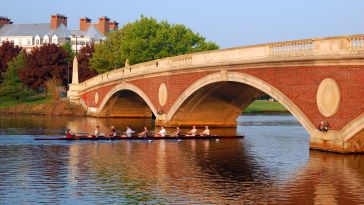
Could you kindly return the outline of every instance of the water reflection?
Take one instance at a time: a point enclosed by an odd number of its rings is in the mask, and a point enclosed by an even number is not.
[[[54,204],[67,203],[71,204],[84,203],[153,204],[351,204],[364,204],[364,156],[330,154],[316,151],[308,151],[308,136],[291,116],[250,116],[239,121],[246,126],[239,126],[236,132],[248,136],[240,140],[207,140],[201,141],[187,140],[180,142],[174,140],[149,142],[145,141],[95,142],[32,141],[33,135],[8,136],[0,134],[0,204],[26,204],[39,203]],[[70,120],[65,123],[73,123],[82,128],[84,121]],[[111,120],[104,124],[116,124],[121,122]],[[275,125],[277,121],[284,122],[282,126]],[[62,129],[58,126],[55,130]],[[248,126],[250,120],[252,125]]]

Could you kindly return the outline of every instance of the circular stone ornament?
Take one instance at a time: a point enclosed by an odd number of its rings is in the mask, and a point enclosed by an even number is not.
[[[326,117],[330,117],[336,113],[340,104],[340,92],[339,87],[336,82],[336,81],[330,78],[325,78],[320,84],[318,88],[316,97],[317,103],[318,108],[321,114]]]
[[[95,105],[96,104],[98,104],[99,98],[98,92],[96,92],[94,98]]]
[[[167,88],[166,84],[165,83],[161,83],[160,87],[159,88],[158,96],[159,102],[160,105],[163,106],[166,104],[168,95]]]

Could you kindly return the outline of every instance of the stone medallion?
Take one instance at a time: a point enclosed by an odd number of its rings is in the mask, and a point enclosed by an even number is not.
[[[338,109],[340,102],[340,92],[339,87],[336,82],[336,81],[330,78],[325,78],[320,84],[318,88],[316,97],[317,103],[318,108],[321,114],[326,117],[329,117],[335,114]]]
[[[159,88],[158,96],[159,102],[160,105],[163,106],[166,104],[168,95],[167,88],[166,84],[164,83],[162,83]]]
[[[95,105],[96,104],[98,104],[99,98],[98,92],[96,92],[94,98]]]

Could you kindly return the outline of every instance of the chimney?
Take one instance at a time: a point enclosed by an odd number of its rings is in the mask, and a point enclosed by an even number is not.
[[[12,23],[10,19],[6,17],[0,16],[0,25],[10,24],[14,23],[13,22]]]
[[[113,22],[110,22],[109,27],[110,31],[114,31],[118,30],[118,27],[119,23],[115,21],[111,21]]]
[[[52,15],[51,18],[51,29],[55,29],[59,27],[62,24],[67,27],[67,17],[63,15],[59,14],[54,14],[56,15]]]
[[[87,17],[82,17],[84,18],[80,18],[80,30],[82,31],[86,31],[88,28],[91,22],[91,19]]]
[[[103,16],[99,18],[98,27],[99,31],[103,34],[104,34],[108,33],[110,29],[109,25],[110,23],[110,19],[108,17],[104,16]]]

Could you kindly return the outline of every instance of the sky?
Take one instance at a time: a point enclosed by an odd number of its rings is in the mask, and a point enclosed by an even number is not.
[[[50,23],[50,15],[57,13],[63,14],[68,17],[68,28],[73,29],[79,29],[79,18],[86,16],[90,17],[94,23],[101,16],[106,16],[119,22],[119,28],[129,22],[133,22],[142,15],[160,20],[166,20],[172,24],[184,24],[207,39],[216,43],[222,48],[226,48],[281,41],[342,35],[364,34],[364,0],[241,0],[137,0],[131,1],[111,0],[6,0],[1,0],[0,7],[0,16],[8,17],[15,23]]]

